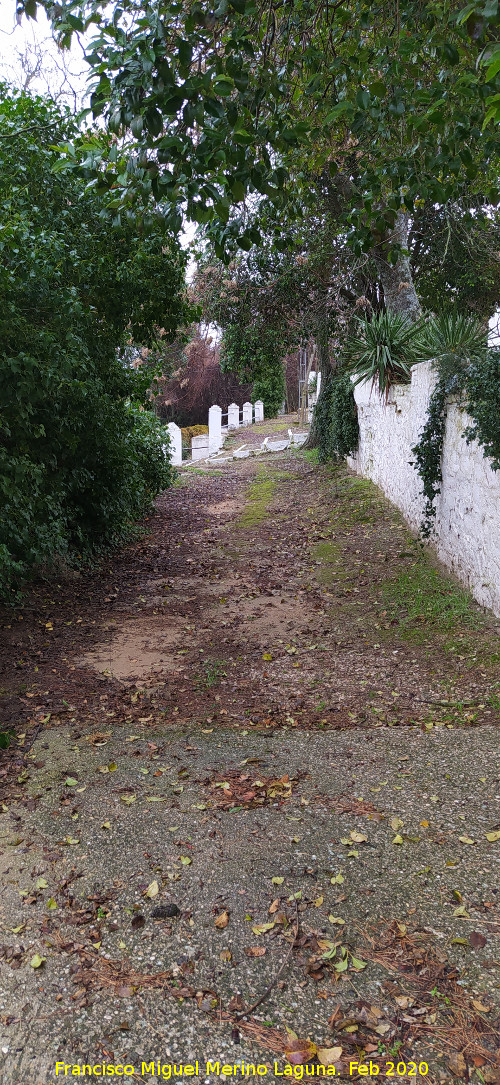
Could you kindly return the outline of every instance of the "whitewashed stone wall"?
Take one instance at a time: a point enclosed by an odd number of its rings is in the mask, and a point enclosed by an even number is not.
[[[470,590],[479,602],[500,616],[500,473],[492,470],[479,445],[475,441],[468,446],[462,434],[470,421],[469,416],[453,401],[448,411],[443,456],[443,480],[440,494],[436,499],[436,535],[434,543],[438,556]],[[411,463],[413,459],[411,450],[417,443],[426,419],[428,402],[437,377],[430,363],[423,363],[413,368],[411,386],[393,386],[386,406],[368,382],[354,388],[360,427],[360,444],[357,454],[347,461],[357,473],[374,481],[402,512],[411,527],[419,530],[424,502],[421,493],[421,481]]]

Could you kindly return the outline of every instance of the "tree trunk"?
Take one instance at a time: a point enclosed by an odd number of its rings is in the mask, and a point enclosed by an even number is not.
[[[410,321],[415,322],[421,315],[421,309],[413,280],[407,248],[409,228],[409,217],[407,213],[399,211],[395,225],[383,248],[387,250],[388,243],[395,241],[402,247],[395,264],[388,263],[383,251],[375,249],[374,254],[380,280],[384,293],[385,304],[388,311],[406,316]]]
[[[316,358],[317,368],[321,373],[321,384],[317,404],[313,411],[308,438],[302,447],[306,449],[311,449],[315,448],[317,444],[316,427],[316,408],[324,391],[326,375],[331,367],[329,351],[328,322],[328,318],[325,310],[324,318],[321,322],[317,330],[315,338],[317,353]]]

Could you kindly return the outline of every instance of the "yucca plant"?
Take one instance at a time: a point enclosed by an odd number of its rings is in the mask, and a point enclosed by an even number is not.
[[[412,366],[422,359],[419,343],[422,327],[422,322],[412,322],[402,315],[389,312],[373,315],[370,319],[355,318],[358,325],[357,333],[347,339],[344,350],[344,368],[347,373],[355,377],[354,384],[370,380],[373,387],[377,387],[381,396],[387,400],[392,383],[410,383]]]
[[[419,337],[419,345],[422,359],[432,360],[441,378],[447,382],[453,382],[453,378],[461,378],[472,363],[476,363],[485,359],[487,350],[487,332],[483,324],[473,316],[456,312],[431,317],[422,328]]]

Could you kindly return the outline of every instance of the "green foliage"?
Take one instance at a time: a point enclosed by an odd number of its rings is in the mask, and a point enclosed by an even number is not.
[[[448,382],[442,378],[437,382],[430,398],[426,421],[417,445],[411,449],[415,459],[414,465],[423,482],[422,492],[425,500],[422,524],[420,530],[423,538],[429,538],[432,533],[435,516],[435,498],[439,494],[442,480],[441,467],[446,418],[446,403],[449,390]]]
[[[50,565],[56,558],[81,561],[108,545],[126,537],[160,488],[169,483],[170,472],[160,445],[168,443],[156,420],[128,404],[143,401],[152,378],[120,362],[119,351],[133,335],[142,342],[150,341],[156,323],[170,336],[189,311],[184,298],[184,258],[157,217],[149,230],[139,233],[134,223],[113,227],[105,214],[110,197],[98,195],[78,174],[63,175],[55,169],[60,158],[53,145],[74,130],[74,122],[50,103],[4,90],[0,111],[0,499],[3,513],[0,528],[0,592],[9,599],[33,567]]]
[[[355,317],[358,327],[357,333],[347,338],[343,351],[344,363],[343,368],[355,377],[355,384],[370,380],[373,387],[377,387],[381,396],[388,398],[390,386],[394,383],[409,383],[411,376],[411,367],[421,359],[418,344],[421,324],[410,321],[402,315],[387,311],[379,314],[374,313],[370,319]]]
[[[418,211],[413,221],[410,236],[411,269],[423,310],[444,312],[465,311],[487,320],[497,311],[500,292],[500,262],[498,258],[500,247],[500,222],[480,193],[476,194],[473,186],[465,186],[462,198],[440,207],[427,205]]]
[[[246,326],[241,323],[225,326],[221,363],[221,371],[234,371],[242,382],[253,382],[252,402],[261,399],[264,404],[264,413],[266,418],[275,417],[282,405],[285,395],[285,379],[283,361],[285,346],[283,335],[272,328],[258,324]]]
[[[357,449],[359,437],[359,429],[352,383],[348,377],[333,370],[329,370],[323,382],[314,415],[314,429],[318,450],[318,460],[322,463],[332,460],[338,462],[343,460]]]
[[[477,44],[466,23],[457,20],[456,6],[442,0],[418,6],[411,0],[372,3],[367,0],[349,0],[333,12],[328,0],[291,0],[286,5],[257,0],[179,2],[168,0],[146,5],[138,0],[73,0],[65,5],[39,0],[66,44],[72,35],[95,25],[95,36],[87,56],[96,78],[91,107],[120,139],[111,158],[87,138],[81,148],[101,181],[113,189],[118,210],[152,195],[172,205],[172,223],[179,224],[181,207],[193,221],[213,226],[219,257],[235,242],[246,251],[259,242],[258,231],[248,223],[243,209],[237,220],[228,223],[230,206],[240,207],[248,194],[263,196],[282,208],[285,193],[300,190],[306,201],[311,173],[325,168],[353,181],[344,216],[356,252],[385,244],[403,202],[410,213],[423,202],[441,206],[453,197],[459,185],[480,179],[491,203],[498,203],[498,136],[494,127],[481,131],[487,95],[499,89],[499,73],[477,67]],[[19,10],[34,16],[37,0],[21,0]],[[74,164],[74,145],[67,150],[67,166]]]
[[[465,437],[468,442],[475,439],[483,446],[485,456],[490,459],[492,468],[496,471],[500,470],[500,352],[497,348],[488,351],[485,358],[472,362],[468,370],[466,381],[467,409],[473,420],[473,424],[465,430]]]
[[[487,344],[487,330],[474,316],[454,310],[430,318],[423,326],[419,336],[418,347],[421,357],[432,360],[441,378],[448,381],[456,378],[462,382],[466,372],[472,361],[480,361],[485,357]]]
[[[500,351],[487,349],[485,330],[477,320],[459,313],[455,313],[431,319],[426,326],[421,337],[422,354],[433,360],[438,371],[438,379],[430,399],[426,421],[417,445],[412,449],[415,459],[415,467],[422,480],[425,503],[421,534],[427,539],[432,533],[435,516],[435,498],[439,494],[442,480],[442,454],[445,431],[448,395],[455,394],[462,395],[467,410],[473,421],[463,434],[468,443],[475,438],[483,448],[484,455],[490,457],[493,470],[500,470]]]

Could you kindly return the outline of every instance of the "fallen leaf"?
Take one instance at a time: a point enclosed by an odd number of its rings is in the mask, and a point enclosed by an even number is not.
[[[231,961],[232,957],[231,951],[228,949],[224,949],[219,953],[219,957],[222,961],[229,962]]]
[[[448,1059],[448,1064],[449,1068],[454,1075],[463,1079],[467,1071],[466,1061],[460,1052],[453,1052]]]
[[[366,835],[357,831],[351,831],[350,836],[351,840],[355,843],[360,843],[365,842],[369,839]]]
[[[473,948],[483,948],[487,944],[487,940],[485,936],[479,932],[473,931],[469,936],[470,943]]]
[[[292,1066],[304,1065],[317,1055],[317,1048],[315,1044],[308,1040],[295,1039],[291,1041],[285,1050],[285,1057]]]
[[[470,917],[464,905],[460,905],[455,908],[453,912],[453,916],[459,918],[469,919]]]
[[[486,833],[486,839],[490,842],[495,842],[499,840],[500,840],[500,828],[499,830],[491,831]]]
[[[479,1000],[472,999],[472,1004],[477,1011],[487,1013],[491,1011],[491,1007],[485,1005]]]
[[[317,1048],[317,1058],[320,1064],[326,1067],[333,1066],[340,1058],[342,1054],[342,1047],[338,1046],[337,1047],[327,1048]]]
[[[459,837],[459,841],[466,844],[470,845],[474,845],[475,841],[469,837],[465,835]]]
[[[266,953],[266,947],[253,946],[244,948],[244,953],[249,957],[254,958],[263,957]]]
[[[214,925],[216,929],[221,930],[225,929],[228,925],[229,921],[229,915],[226,909],[215,919]]]
[[[263,660],[267,661],[271,661],[272,659],[272,655],[269,653],[264,653],[262,657]]]
[[[331,884],[342,884],[344,883],[344,879],[343,875],[339,872],[338,874],[331,878]]]
[[[313,905],[316,907],[321,907],[322,905],[324,900],[323,896],[320,896],[314,900],[313,901]]]
[[[397,845],[401,845],[404,843],[403,838],[399,833],[393,838],[392,843]]]
[[[191,857],[181,855],[180,857],[180,861],[183,866],[191,865],[192,861]]]
[[[53,897],[50,897],[47,902],[47,908],[50,910],[54,910],[58,908],[57,903]]]
[[[111,830],[111,823],[108,821],[106,821],[101,824],[101,828],[109,830]]]
[[[31,968],[37,969],[41,967],[45,963],[46,959],[45,957],[41,957],[39,954],[35,954],[32,958],[30,962]]]
[[[48,887],[48,883],[44,877],[39,877],[36,881],[36,889],[44,889]]]
[[[280,903],[280,902],[279,898],[276,898],[271,904],[269,908],[269,914],[273,914],[278,910]]]
[[[396,832],[403,827],[404,823],[399,817],[395,816],[390,819],[390,825],[392,829]]]
[[[144,896],[150,899],[154,899],[158,896],[159,888],[158,881],[154,879],[150,884],[144,893]]]
[[[328,918],[331,923],[337,925],[343,925],[345,924],[345,920],[339,917],[336,917],[332,915],[329,915]]]
[[[65,843],[66,843],[73,846],[78,845],[80,842],[79,838],[74,838],[68,835],[65,839]]]
[[[361,971],[367,967],[367,962],[365,962],[352,956],[351,957],[351,963],[353,968],[358,971]]]
[[[273,885],[282,885],[284,881],[284,877],[273,877],[271,880]]]
[[[265,934],[270,930],[276,925],[274,921],[270,923],[260,924],[252,927],[252,932],[256,935]]]
[[[78,780],[72,777],[67,777],[65,781],[65,785],[68,786],[75,786],[78,784]]]
[[[128,805],[130,805],[136,801],[137,796],[135,794],[131,795],[121,795],[120,797],[121,801]]]

